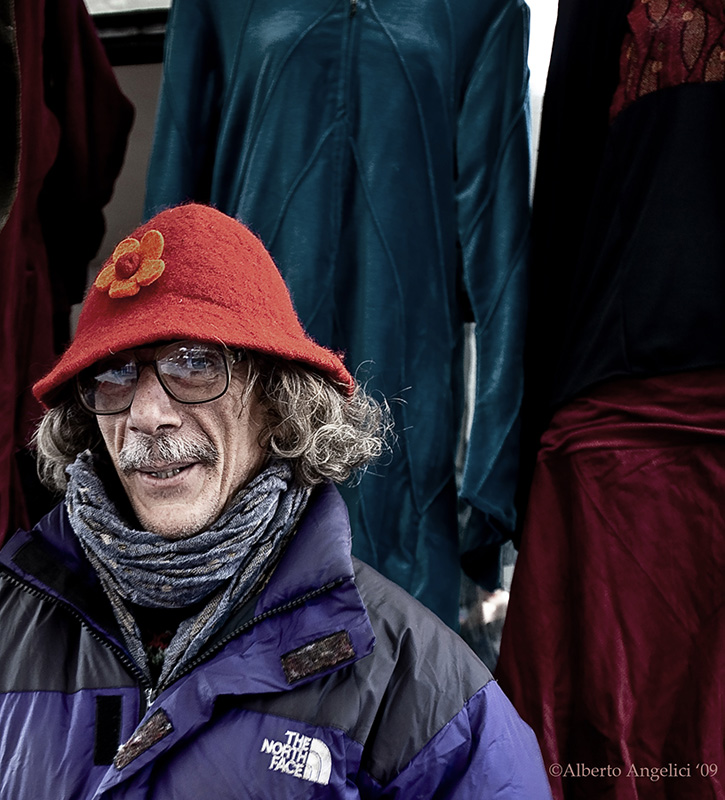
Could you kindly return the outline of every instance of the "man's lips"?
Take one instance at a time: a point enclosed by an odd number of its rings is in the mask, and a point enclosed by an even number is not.
[[[167,480],[196,465],[199,462],[190,462],[186,463],[166,464],[156,466],[139,468],[137,471],[143,475],[156,479]]]

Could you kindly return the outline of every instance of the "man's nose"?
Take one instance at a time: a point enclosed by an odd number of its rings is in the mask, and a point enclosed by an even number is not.
[[[129,412],[129,422],[134,429],[147,434],[154,434],[161,428],[178,427],[182,424],[177,402],[170,397],[161,384],[152,365],[145,365],[140,367],[136,391]]]

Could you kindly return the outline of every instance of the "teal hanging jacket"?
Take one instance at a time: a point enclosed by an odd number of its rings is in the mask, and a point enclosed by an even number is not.
[[[481,578],[489,548],[510,535],[515,523],[513,496],[518,468],[518,417],[522,388],[522,354],[527,285],[529,169],[527,71],[528,8],[519,0],[175,0],[170,13],[157,124],[147,184],[147,215],[186,200],[206,201],[249,225],[269,248],[290,288],[297,311],[309,333],[321,343],[344,352],[347,365],[372,393],[383,393],[394,411],[398,440],[390,457],[366,475],[359,487],[346,492],[353,525],[355,553],[422,600],[450,624],[456,625],[461,551],[470,574]],[[455,461],[463,414],[464,322],[475,321],[476,367],[473,414],[462,480],[457,487]],[[458,496],[474,509],[462,545],[458,526]]]

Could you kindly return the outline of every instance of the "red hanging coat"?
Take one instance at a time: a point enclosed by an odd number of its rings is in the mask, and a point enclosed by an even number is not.
[[[0,62],[3,73],[0,95],[7,113],[3,120],[0,182],[0,376],[0,538],[29,520],[15,456],[27,443],[41,410],[30,394],[30,387],[52,365],[57,349],[67,340],[69,305],[83,297],[87,265],[99,247],[105,229],[101,210],[108,201],[121,165],[133,117],[133,107],[122,94],[82,0],[0,0],[0,18],[7,24],[0,39]]]

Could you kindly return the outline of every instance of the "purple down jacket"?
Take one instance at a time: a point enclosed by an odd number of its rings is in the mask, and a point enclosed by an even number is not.
[[[31,532],[17,532],[0,554],[0,797],[4,800],[132,800],[219,800],[327,798],[436,798],[516,800],[551,798],[537,742],[481,663],[455,634],[395,585],[351,557],[347,512],[337,490],[329,485],[315,493],[298,531],[265,589],[221,630],[184,675],[152,701],[142,674],[123,645],[108,603],[60,505]]]

